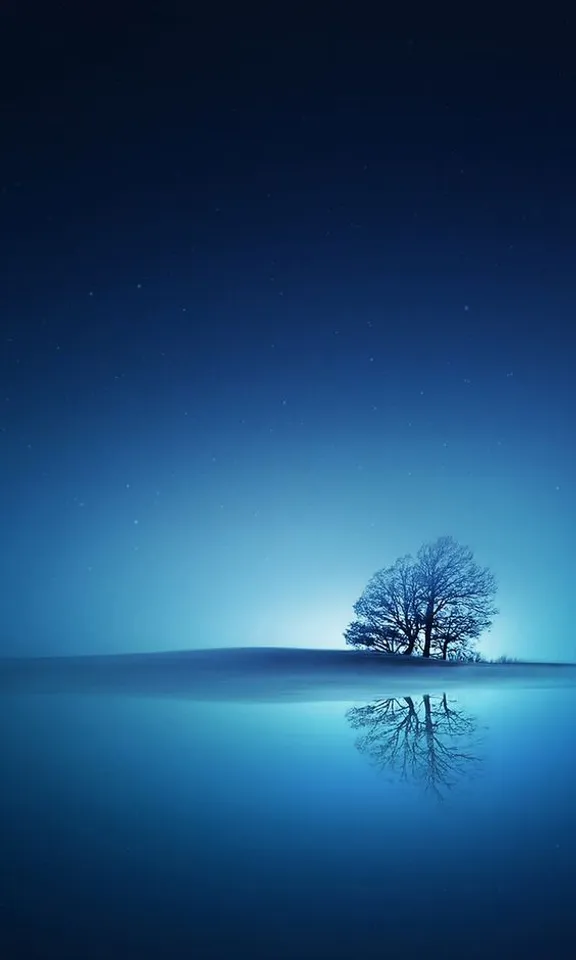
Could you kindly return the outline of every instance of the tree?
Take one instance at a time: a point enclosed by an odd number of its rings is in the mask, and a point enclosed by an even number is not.
[[[399,558],[391,567],[379,571],[372,577],[363,593],[353,607],[358,619],[351,623],[345,632],[346,642],[354,646],[361,646],[388,653],[412,654],[415,649],[421,627],[420,613],[418,601],[418,586],[414,564],[410,556]]]
[[[489,627],[497,611],[492,602],[497,589],[495,579],[488,569],[479,567],[470,548],[458,544],[452,537],[444,536],[420,548],[417,556],[418,578],[422,590],[421,599],[424,615],[424,640],[422,653],[424,657],[430,657],[436,634],[441,636],[442,649],[446,652],[449,644],[476,639],[484,629]]]
[[[476,564],[471,549],[458,543],[451,537],[445,536],[421,547],[415,559],[408,555],[399,559],[392,566],[378,571],[372,578],[354,607],[357,618],[345,631],[346,642],[354,646],[365,647],[389,653],[402,653],[408,655],[418,652],[425,657],[435,656],[445,659],[471,659],[475,642],[485,629],[489,628],[497,611],[493,603],[497,583],[489,570]]]
[[[485,656],[479,651],[474,648],[470,642],[448,650],[446,660],[455,661],[465,663],[486,663],[488,662]]]
[[[464,660],[469,662],[478,656],[474,650],[474,644],[484,630],[490,627],[491,621],[488,617],[483,617],[479,614],[473,614],[458,606],[448,607],[437,616],[432,638],[432,653],[444,660]]]

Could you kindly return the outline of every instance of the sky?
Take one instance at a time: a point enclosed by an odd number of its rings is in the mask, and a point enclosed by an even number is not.
[[[481,648],[487,655],[576,660],[570,601],[576,574],[573,428],[576,295],[576,135],[572,120],[576,80],[568,20],[479,23],[399,14],[383,29],[353,9],[257,10],[195,14],[171,1],[161,5],[60,5],[54,10],[8,2],[2,15],[0,85],[3,144],[0,160],[0,654],[64,654],[248,645],[339,647],[354,604],[373,572],[445,533],[468,545],[498,578],[500,616]]]

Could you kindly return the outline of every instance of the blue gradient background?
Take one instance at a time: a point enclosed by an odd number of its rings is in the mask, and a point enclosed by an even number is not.
[[[574,18],[541,10],[476,22],[472,10],[364,14],[358,5],[229,11],[181,3],[43,4],[6,0],[0,23],[0,655],[112,653],[245,645],[338,648],[356,600],[374,571],[443,533],[469,545],[498,578],[501,616],[481,646],[486,655],[576,661],[573,624],[575,499],[574,411],[576,170]],[[117,664],[117,687],[135,696],[17,695],[6,664],[0,706],[0,955],[11,960],[100,960],[105,957],[297,960],[361,957],[573,957],[576,785],[573,748],[574,691],[564,668],[546,690],[517,690],[512,683],[450,692],[477,721],[483,766],[473,781],[463,777],[443,803],[369,764],[345,715],[350,703],[200,703],[139,696],[137,691],[174,689],[178,661],[155,683],[126,679]],[[344,695],[316,658],[285,684],[296,696]],[[242,664],[210,680],[214,696],[241,679]],[[263,697],[273,664],[267,662],[253,689]],[[415,686],[434,667],[412,663]]]
[[[486,654],[574,660],[576,641],[569,628],[574,577],[574,239],[576,142],[569,115],[574,67],[562,24],[500,21],[497,41],[487,24],[471,33],[460,23],[390,22],[385,36],[339,14],[285,22],[279,31],[265,15],[214,22],[206,14],[192,28],[177,5],[155,13],[144,4],[134,16],[90,11],[31,22],[9,6],[3,36],[3,131],[0,256],[0,500],[1,652],[29,654],[131,651],[246,644],[339,647],[354,602],[374,570],[444,532],[470,545],[499,578],[501,617],[482,647]]]

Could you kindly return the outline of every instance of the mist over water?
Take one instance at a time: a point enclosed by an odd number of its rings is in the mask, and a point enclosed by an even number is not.
[[[212,700],[120,692],[11,693],[0,698],[2,731],[2,956],[39,957],[347,957],[370,951],[401,950],[404,957],[420,957],[425,950],[449,957],[529,951],[529,956],[569,956],[576,835],[576,773],[565,741],[573,716],[573,689],[559,680],[542,689],[494,682],[425,693],[420,679],[368,700],[331,699]]]

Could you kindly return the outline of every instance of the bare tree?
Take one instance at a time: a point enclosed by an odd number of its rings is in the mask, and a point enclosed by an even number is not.
[[[354,606],[357,619],[350,624],[344,634],[347,643],[388,653],[412,654],[417,652],[426,657],[435,656],[445,659],[471,659],[474,644],[483,631],[489,628],[497,611],[493,603],[496,587],[495,579],[488,569],[478,566],[470,549],[459,544],[451,537],[443,537],[424,545],[415,557],[405,556],[375,574]]]
[[[458,544],[452,537],[444,536],[422,547],[417,554],[417,579],[420,587],[424,626],[423,657],[430,657],[435,633],[445,628],[441,643],[448,645],[459,640],[476,638],[485,629],[491,625],[492,617],[497,613],[493,600],[497,588],[495,579],[487,568],[482,568],[475,562],[472,551],[468,547]],[[453,624],[452,633],[446,631],[446,625]]]
[[[363,593],[353,607],[358,619],[350,624],[344,634],[346,642],[354,646],[363,646],[389,653],[413,654],[421,630],[420,610],[418,600],[418,586],[414,564],[410,556],[399,558],[391,567],[379,571],[372,577]]]
[[[441,800],[462,779],[474,776],[482,763],[477,751],[478,743],[476,720],[459,708],[444,695],[437,697],[426,695],[419,697],[389,698],[360,707],[351,708],[347,713],[347,718],[354,729],[363,731],[356,741],[356,746],[378,769],[391,771],[402,780],[413,780]]]
[[[470,661],[478,657],[473,648],[474,643],[484,630],[491,626],[491,619],[473,614],[457,606],[447,608],[436,617],[433,634],[431,648],[433,654],[445,660],[463,660]]]

